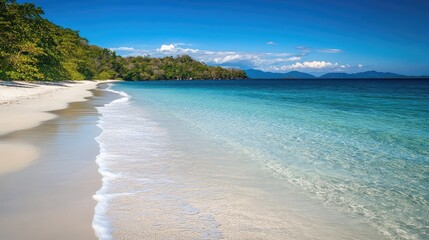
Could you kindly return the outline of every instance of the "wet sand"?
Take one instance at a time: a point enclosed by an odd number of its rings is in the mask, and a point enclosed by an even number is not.
[[[70,102],[76,102],[85,101],[85,98],[92,96],[90,90],[95,88],[99,82],[95,81],[80,81],[58,82],[37,82],[33,83],[25,82],[16,82],[0,81],[0,136],[2,136],[20,130],[32,128],[37,126],[44,122],[57,117],[54,113],[48,112],[66,108]],[[39,157],[38,151],[30,145],[24,143],[13,141],[4,142],[0,140],[0,174],[18,171],[28,166]]]
[[[10,172],[15,172],[30,165],[31,163],[39,157],[39,150],[33,146],[28,144],[22,143],[17,142],[17,143],[9,141],[11,142],[0,142],[0,175]],[[12,161],[11,156],[14,156]]]
[[[0,239],[96,239],[92,225],[92,221],[96,202],[92,197],[101,184],[101,176],[97,173],[98,167],[94,160],[99,152],[98,144],[94,138],[102,131],[96,126],[98,115],[96,108],[116,98],[115,94],[99,90],[91,90],[93,96],[87,101],[70,103],[68,108],[47,113],[57,115],[58,117],[42,123],[39,127],[14,132],[0,137],[0,142],[4,145],[14,142],[13,146],[21,146],[34,149],[36,156],[35,161],[24,163],[26,168],[1,174],[0,179]],[[18,155],[8,148],[10,152],[2,151],[1,159],[16,160]]]

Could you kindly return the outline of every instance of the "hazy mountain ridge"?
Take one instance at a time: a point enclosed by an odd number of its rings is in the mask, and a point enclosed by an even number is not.
[[[244,70],[249,78],[258,79],[289,79],[291,78],[296,79],[319,78],[327,79],[330,78],[348,78],[346,79],[353,78],[402,78],[409,77],[424,78],[428,76],[409,76],[388,72],[368,71],[356,73],[352,73],[338,72],[327,73],[321,76],[317,77],[310,74],[297,71],[293,71],[285,73],[279,73],[267,72],[259,70],[253,69],[247,69],[249,70]]]
[[[354,73],[353,74],[343,73],[328,73],[321,76],[318,78],[396,78],[407,77],[407,76],[389,72],[388,72],[367,71],[364,72]]]
[[[282,78],[317,78],[313,75],[297,71],[291,71],[287,73],[281,73],[265,72],[260,70],[252,69],[246,69],[248,70],[244,70],[246,74],[249,78],[258,78],[262,79],[267,78],[265,79],[273,78],[277,79],[277,78],[281,79]]]

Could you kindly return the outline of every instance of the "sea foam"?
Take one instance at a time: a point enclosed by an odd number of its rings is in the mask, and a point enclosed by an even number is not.
[[[104,119],[109,114],[113,114],[109,110],[127,102],[132,97],[124,92],[111,89],[112,84],[108,84],[108,88],[104,90],[109,91],[116,93],[122,97],[100,107],[96,108],[100,114],[100,118],[98,122],[97,126],[102,129],[102,133],[95,139],[99,143],[100,151],[99,155],[96,158],[96,162],[99,167],[98,171],[102,176],[102,186],[96,193],[93,197],[97,202],[93,219],[92,226],[95,232],[96,236],[100,239],[104,240],[108,240],[112,239],[112,234],[111,236],[112,228],[109,219],[107,216],[108,207],[110,199],[116,195],[114,195],[108,193],[109,184],[113,179],[118,177],[118,174],[111,172],[108,166],[105,162],[108,153],[105,147],[103,142],[104,138],[104,127],[106,123]]]

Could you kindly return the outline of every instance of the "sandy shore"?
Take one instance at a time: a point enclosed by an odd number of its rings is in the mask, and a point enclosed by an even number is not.
[[[95,125],[98,119],[98,113],[95,107],[103,105],[116,97],[105,91],[98,90],[96,85],[101,82],[87,81],[81,82],[70,82],[53,85],[26,83],[16,83],[0,82],[0,239],[96,239],[91,225],[96,202],[92,197],[96,190],[100,188],[101,180],[95,158],[99,151],[98,144],[94,138],[100,133],[100,129]]]
[[[51,84],[44,83],[6,82],[0,82],[0,117],[0,135],[4,135],[8,133],[37,126],[42,122],[52,119],[56,115],[46,112],[66,108],[69,102],[75,102],[84,101],[86,97],[92,96],[88,90],[96,88],[98,81],[80,81],[78,82],[63,82]]]
[[[97,85],[101,81],[78,81],[46,83],[42,82],[37,83],[19,82],[10,82],[0,81],[0,136],[8,134],[15,131],[32,128],[39,125],[43,122],[55,118],[55,114],[48,112],[66,108],[70,102],[76,102],[85,101],[88,96],[89,98],[92,94],[89,90],[95,89]],[[22,143],[0,142],[0,174],[19,170],[27,166],[39,156],[38,151],[32,147]],[[7,159],[6,156],[15,156],[13,161]]]

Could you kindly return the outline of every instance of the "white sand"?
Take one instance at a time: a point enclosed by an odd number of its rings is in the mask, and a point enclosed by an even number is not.
[[[76,102],[83,101],[92,95],[89,90],[94,89],[100,81],[86,81],[47,83],[7,82],[0,81],[0,136],[5,135],[20,130],[36,127],[45,121],[53,119],[57,116],[48,112],[66,108],[70,102]],[[37,149],[28,144],[4,142],[0,142],[0,174],[17,171],[25,167],[38,158],[38,154]]]
[[[0,82],[0,136],[19,130],[31,128],[37,126],[42,122],[55,118],[55,114],[47,113],[50,111],[66,108],[69,102],[75,102],[84,101],[86,97],[92,96],[88,90],[94,89],[99,82],[93,81],[81,81],[70,83],[61,83],[54,85],[37,84],[20,82],[13,85],[1,85],[8,82]]]
[[[96,126],[98,114],[94,107],[112,100],[116,97],[106,91],[95,90],[90,92],[86,90],[96,87],[97,82],[85,82],[74,84],[70,83],[68,87],[37,85],[33,88],[1,87],[0,94],[2,101],[7,103],[0,105],[0,118],[6,126],[3,131],[12,133],[0,137],[0,239],[65,239],[96,239],[92,224],[96,202],[93,198],[94,193],[101,187],[101,177],[98,171],[98,166],[95,161],[100,148],[94,138],[102,131]],[[49,118],[57,117],[51,121],[41,124],[43,111],[57,109],[53,114],[48,114]],[[22,131],[11,132],[21,128],[40,124],[40,126]],[[81,101],[92,94],[91,101]]]

